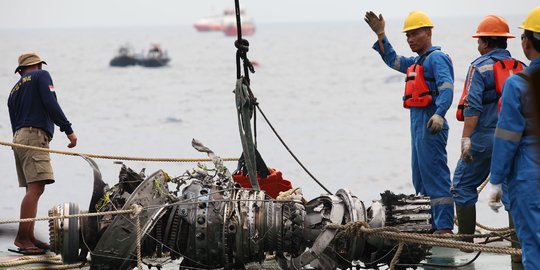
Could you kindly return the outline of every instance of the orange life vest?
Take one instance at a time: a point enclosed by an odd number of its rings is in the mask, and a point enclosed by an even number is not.
[[[433,51],[421,59],[416,63],[408,67],[406,74],[406,82],[404,94],[403,99],[403,104],[404,108],[417,107],[426,107],[432,103],[432,96],[438,94],[438,91],[431,91],[427,85],[426,81],[434,81],[434,78],[424,78],[424,71],[423,62]]]
[[[497,100],[489,101],[483,101],[484,104],[490,104],[488,103],[498,102],[498,111],[500,111],[501,103],[500,96],[501,98],[504,83],[508,77],[519,72],[524,69],[524,64],[517,60],[512,58],[512,59],[501,60],[491,57],[495,62],[493,65],[494,78],[495,82],[495,88],[497,95]],[[463,91],[458,104],[458,109],[456,113],[456,117],[458,121],[464,121],[464,117],[463,112],[465,107],[465,103],[468,93],[467,85],[470,84],[470,80],[475,69],[472,69],[469,75],[469,81],[465,82]]]
[[[498,101],[498,112],[500,112],[501,104],[501,99],[503,86],[506,79],[512,75],[516,74],[523,70],[525,65],[519,61],[514,59],[507,60],[500,60],[496,62],[493,66],[495,82],[495,88],[499,98]]]

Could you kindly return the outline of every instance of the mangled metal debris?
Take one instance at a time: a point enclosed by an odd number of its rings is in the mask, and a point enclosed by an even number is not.
[[[180,267],[239,269],[252,268],[258,264],[262,265],[270,254],[281,269],[300,269],[304,267],[319,269],[349,268],[356,261],[361,261],[365,266],[375,268],[381,263],[389,263],[396,242],[369,236],[359,236],[336,238],[337,230],[328,229],[326,225],[365,222],[372,227],[393,226],[401,231],[414,232],[428,232],[430,228],[430,206],[429,199],[417,196],[395,195],[388,191],[382,194],[382,199],[368,208],[347,189],[339,189],[335,195],[323,195],[307,202],[296,195],[285,200],[272,199],[262,191],[243,188],[235,182],[219,157],[195,140],[193,146],[200,151],[208,153],[214,163],[214,168],[208,168],[201,164],[177,177],[171,177],[163,171],[158,171],[147,177],[142,173],[137,173],[123,165],[121,170],[119,182],[110,189],[102,180],[95,164],[95,183],[89,212],[96,212],[104,215],[79,218],[53,219],[50,223],[51,250],[61,255],[65,262],[84,260],[90,251],[91,257],[91,269],[130,269],[136,266],[137,229],[134,220],[127,215],[107,213],[140,205],[144,209],[139,216],[140,228],[142,235],[141,252],[143,258],[166,257],[172,259],[182,259]],[[429,247],[417,245],[409,245],[400,256],[400,263],[418,263],[426,257]],[[51,208],[51,216],[83,213],[74,202]]]

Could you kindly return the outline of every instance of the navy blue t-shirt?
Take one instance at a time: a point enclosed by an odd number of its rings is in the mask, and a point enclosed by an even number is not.
[[[35,70],[24,74],[11,90],[8,101],[8,105],[13,134],[20,128],[29,127],[33,127],[41,129],[47,132],[52,139],[54,132],[54,124],[60,127],[60,131],[64,132],[68,135],[73,133],[70,122],[67,119],[58,103],[51,76],[46,70]]]

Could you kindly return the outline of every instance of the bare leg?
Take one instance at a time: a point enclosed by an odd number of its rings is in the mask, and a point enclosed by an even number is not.
[[[25,196],[22,201],[21,206],[20,217],[21,219],[32,218],[36,217],[39,198],[43,194],[45,186],[45,182],[41,182],[28,183]],[[36,247],[33,241],[35,241],[34,234],[34,222],[19,222],[19,228],[18,233],[14,242],[15,245],[21,248],[29,248]]]

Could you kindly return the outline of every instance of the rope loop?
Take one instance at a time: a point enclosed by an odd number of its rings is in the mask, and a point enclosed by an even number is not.
[[[250,73],[254,73],[255,71],[254,67],[250,60],[249,60],[247,56],[247,52],[249,51],[249,42],[245,39],[239,39],[234,42],[234,44],[237,49],[237,59],[242,59],[244,67],[245,75],[249,82],[249,74],[246,69],[248,69]],[[240,65],[237,60],[237,71],[238,73],[240,69]],[[236,74],[239,75],[241,74]]]
[[[240,39],[242,40],[236,40],[234,43],[235,47],[237,48],[239,52],[244,54],[245,55],[249,50],[249,41],[245,39]]]
[[[137,204],[133,204],[130,208],[130,209],[132,212],[130,215],[131,219],[132,218],[138,217],[141,212],[142,212],[143,208],[142,206]]]

